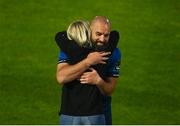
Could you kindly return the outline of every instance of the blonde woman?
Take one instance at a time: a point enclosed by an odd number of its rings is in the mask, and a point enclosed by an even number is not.
[[[88,45],[91,45],[90,39],[90,35],[91,31],[90,30],[89,23],[87,21],[79,20],[78,21],[72,22],[69,26],[67,30],[67,36],[69,40],[74,40],[80,47],[84,47]]]

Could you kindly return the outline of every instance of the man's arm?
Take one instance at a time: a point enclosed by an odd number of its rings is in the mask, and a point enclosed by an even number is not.
[[[80,79],[81,83],[84,84],[92,84],[97,86],[101,91],[103,93],[107,95],[111,95],[113,92],[116,86],[116,83],[118,78],[116,77],[119,77],[119,72],[121,61],[121,53],[119,49],[115,49],[112,56],[110,57],[109,62],[108,72],[107,75],[108,73],[107,81],[104,81],[99,75],[95,69],[91,68],[91,72],[87,72],[83,73]]]
[[[99,82],[97,82],[97,86],[101,91],[102,92],[106,95],[111,96],[115,89],[116,88],[117,78],[111,77],[109,77],[108,80],[108,82],[107,82],[102,79],[99,80]]]
[[[57,65],[57,69],[56,76],[58,82],[62,84],[66,84],[66,83],[79,78],[82,73],[86,70],[92,65],[98,64],[99,63],[103,64],[107,63],[104,61],[108,59],[107,55],[108,56],[110,53],[108,52],[92,52],[94,53],[90,53],[85,59],[74,65],[71,65],[67,63],[60,63]]]
[[[57,69],[56,76],[57,80],[60,84],[64,84],[78,78],[85,70],[89,68],[89,64],[85,62],[87,61],[84,60],[74,65],[70,65],[67,63],[60,63],[57,65]]]

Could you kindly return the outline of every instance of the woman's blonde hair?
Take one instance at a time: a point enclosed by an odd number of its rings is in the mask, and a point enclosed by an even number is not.
[[[73,40],[79,44],[81,46],[83,46],[87,44],[91,45],[90,38],[90,32],[91,34],[89,23],[87,21],[79,20],[77,21],[75,21],[70,24],[67,30],[67,35],[68,39]]]

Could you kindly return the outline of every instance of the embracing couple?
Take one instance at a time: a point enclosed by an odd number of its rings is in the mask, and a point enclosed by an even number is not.
[[[111,30],[111,26],[110,22],[106,17],[102,16],[95,16],[90,23],[86,21],[80,20],[75,21],[70,24],[66,31],[58,32],[55,37],[56,42],[60,49],[59,59],[57,67],[57,71],[56,76],[57,80],[62,86],[62,91],[60,113],[60,124],[63,125],[112,125],[111,102],[111,95],[115,88],[119,74],[119,68],[121,59],[121,55],[120,51],[117,46],[119,39],[119,32]]]

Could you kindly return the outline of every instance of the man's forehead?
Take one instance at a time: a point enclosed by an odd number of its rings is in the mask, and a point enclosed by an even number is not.
[[[108,32],[106,33],[110,32],[110,28],[108,24],[102,23],[97,23],[95,24],[91,27],[92,32],[93,31],[96,32]]]
[[[92,26],[109,26],[109,24],[101,21],[97,21],[93,23]]]

